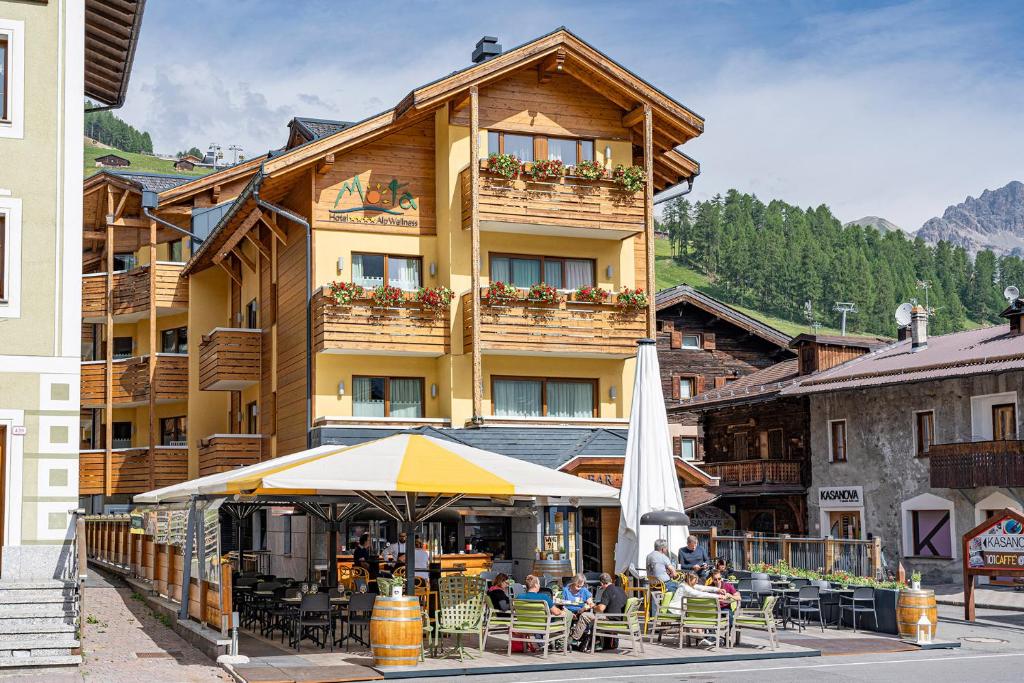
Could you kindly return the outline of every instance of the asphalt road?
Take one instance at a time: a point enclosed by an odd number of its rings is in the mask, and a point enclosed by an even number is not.
[[[992,610],[978,610],[978,621],[972,624],[962,621],[962,608],[940,606],[940,636],[946,640],[961,640],[959,649],[864,655],[832,656],[802,659],[606,669],[465,677],[467,683],[486,680],[490,683],[559,683],[594,682],[625,683],[645,681],[664,682],[756,681],[760,683],[795,681],[854,681],[916,683],[952,683],[962,681],[981,681],[992,683],[1024,681],[1024,613]],[[997,642],[977,642],[963,638],[990,639]]]

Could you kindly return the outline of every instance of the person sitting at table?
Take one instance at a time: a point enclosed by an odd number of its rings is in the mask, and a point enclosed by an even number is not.
[[[369,572],[371,571],[371,566],[369,562],[370,549],[370,535],[364,532],[360,537],[357,545],[353,552],[353,562],[354,566],[362,567]]]
[[[719,604],[722,609],[727,609],[731,629],[733,622],[734,612],[740,605],[741,597],[737,589],[729,582],[725,580],[721,571],[717,568],[711,573],[712,586],[722,590],[727,594],[726,598],[720,600]]]
[[[707,586],[699,584],[697,575],[691,571],[683,575],[684,580],[678,586],[672,597],[669,608],[674,611],[681,611],[684,599],[688,597],[695,598],[702,598],[717,597],[721,600],[727,599],[727,594],[725,590],[714,586]]]
[[[591,611],[586,611],[581,613],[573,626],[571,633],[571,638],[579,643],[578,649],[585,652],[589,650],[589,642],[585,636],[592,631],[592,626],[596,618],[596,614],[606,613],[610,615],[618,615],[623,614],[628,597],[620,586],[615,585],[610,574],[602,573],[599,578],[601,589],[600,598]],[[602,649],[607,650],[615,649],[617,645],[617,639],[605,638]]]
[[[714,580],[713,575],[714,571],[719,571],[724,579],[728,574],[726,559],[720,558],[716,560],[714,568],[705,581],[705,585],[714,585]]]
[[[553,597],[548,593],[541,591],[540,580],[538,577],[531,574],[526,577],[524,581],[526,591],[516,596],[516,599],[529,600],[539,600],[544,601],[548,605],[550,612],[553,616],[561,616],[565,612],[559,607],[554,605]]]
[[[677,587],[677,580],[678,573],[674,567],[671,560],[668,556],[668,542],[664,539],[657,539],[654,544],[654,550],[646,557],[646,568],[648,577],[653,577],[665,584],[666,591],[675,591]]]
[[[576,574],[563,588],[561,596],[566,608],[575,615],[579,614],[592,606],[593,602],[593,597],[589,589],[586,584],[586,577],[582,574]]]
[[[426,542],[417,537],[415,543],[416,547],[414,560],[415,560],[414,568],[416,576],[425,579],[429,581],[429,573],[430,553],[428,552]]]
[[[506,589],[509,579],[507,575],[503,573],[499,573],[495,577],[487,592],[488,597],[494,610],[505,613],[509,612],[511,608],[511,601]]]
[[[706,549],[698,545],[698,540],[695,536],[691,535],[687,539],[687,545],[679,550],[678,556],[680,571],[686,571],[693,572],[702,578],[707,577],[710,571],[710,558]]]

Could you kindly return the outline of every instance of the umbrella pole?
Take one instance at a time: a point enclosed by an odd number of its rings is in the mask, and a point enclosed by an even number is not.
[[[406,587],[405,594],[409,596],[415,596],[415,577],[416,561],[415,530],[416,526],[415,522],[416,496],[415,492],[406,494],[407,510],[407,518],[404,523],[407,536],[406,547]]]
[[[337,585],[337,536],[338,532],[337,511],[337,504],[333,502],[330,506],[329,534],[327,583],[329,588],[335,588]]]

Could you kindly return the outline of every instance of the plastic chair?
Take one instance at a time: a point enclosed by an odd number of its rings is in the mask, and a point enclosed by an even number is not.
[[[759,608],[740,608],[734,616],[733,626],[736,633],[736,640],[738,640],[738,632],[741,627],[763,629],[767,631],[770,646],[772,650],[777,649],[777,627],[774,613],[777,596],[769,596]]]
[[[303,594],[297,617],[293,622],[292,643],[296,650],[300,651],[302,641],[308,633],[312,632],[312,640],[323,649],[329,641],[333,652],[333,641],[330,636],[333,626],[330,610],[329,595],[325,593]],[[316,635],[323,631],[323,640],[318,639]]]
[[[820,598],[820,590],[818,586],[806,586],[799,589],[799,593],[796,599],[790,599],[788,607],[790,614],[796,613],[797,617],[801,619],[805,628],[808,622],[807,615],[816,613],[819,618],[819,622],[822,632],[824,632],[824,624]]]
[[[794,588],[800,588],[806,586],[811,585],[810,579],[800,578],[795,578],[790,580],[790,582]]]
[[[852,596],[840,595],[840,599],[839,603],[841,614],[848,611],[851,612],[854,632],[857,632],[857,620],[858,614],[865,613],[871,613],[873,617],[875,626],[877,629],[878,621],[874,595],[874,589],[870,587],[856,587]],[[842,619],[839,624],[842,625]]]
[[[511,656],[513,642],[520,642],[538,645],[542,648],[542,658],[546,658],[549,646],[561,642],[564,653],[568,656],[569,646],[570,620],[567,611],[558,616],[552,615],[547,602],[540,600],[514,600],[508,640],[508,655]]]
[[[376,595],[369,593],[352,593],[344,617],[346,632],[337,642],[339,644],[350,639],[357,641],[369,648],[369,642],[361,636],[369,626]],[[353,631],[354,626],[360,630],[360,636],[355,635]]]
[[[714,639],[712,650],[717,651],[720,639],[725,639],[727,647],[731,646],[727,608],[721,608],[717,597],[701,598],[687,597],[684,602],[681,622],[680,649],[685,636],[691,633],[703,636],[711,635]]]
[[[759,572],[752,572],[749,577],[753,580],[759,580],[770,581],[769,575],[767,573]]]
[[[620,639],[628,636],[632,644],[632,654],[639,657],[644,651],[639,615],[642,601],[638,598],[628,598],[622,614],[596,613],[592,630],[591,645],[591,654],[595,651],[596,642],[598,637],[604,637]]]

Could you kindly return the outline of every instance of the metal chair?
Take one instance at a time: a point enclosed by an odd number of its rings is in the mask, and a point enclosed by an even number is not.
[[[300,593],[298,589],[281,587],[275,591],[275,598],[276,604],[267,610],[267,621],[262,630],[263,637],[272,638],[275,631],[280,631],[282,643],[286,634],[291,634],[293,629],[292,622],[297,613],[298,606],[280,602],[280,598],[290,598],[297,597]]]
[[[590,652],[594,653],[597,638],[602,637],[618,639],[628,637],[632,644],[632,653],[637,657],[644,652],[643,641],[639,616],[642,601],[638,598],[628,598],[622,614],[596,613],[591,635]]]
[[[840,621],[840,625],[842,625],[842,614],[849,611],[851,614],[854,632],[857,632],[857,620],[858,614],[865,613],[871,613],[873,617],[875,626],[877,629],[878,621],[874,595],[874,589],[870,587],[859,587],[854,589],[853,596],[840,595],[840,599],[839,603],[841,616]]]
[[[811,585],[810,580],[805,578],[795,578],[790,580],[790,582],[794,588],[801,588],[805,586]]]
[[[753,580],[759,580],[770,581],[769,575],[767,573],[759,572],[751,572],[750,577]]]
[[[442,577],[439,582],[440,606],[435,615],[435,646],[440,647],[441,638],[446,635],[454,636],[456,641],[454,652],[462,662],[470,652],[463,644],[463,636],[469,634],[477,635],[482,655],[485,636],[485,611],[488,600],[485,595],[486,581],[477,577],[460,575]]]
[[[293,621],[292,644],[300,652],[301,642],[308,634],[312,634],[311,639],[323,649],[329,641],[333,652],[333,641],[331,637],[333,626],[330,610],[329,594],[325,593],[303,595],[296,619]],[[324,639],[320,640],[317,636],[322,630]]]
[[[818,586],[806,586],[799,589],[799,595],[794,599],[790,599],[788,606],[790,614],[796,613],[803,623],[802,627],[806,627],[808,622],[807,615],[816,613],[819,618],[819,622],[822,632],[824,632],[824,621],[821,607],[820,590]]]

